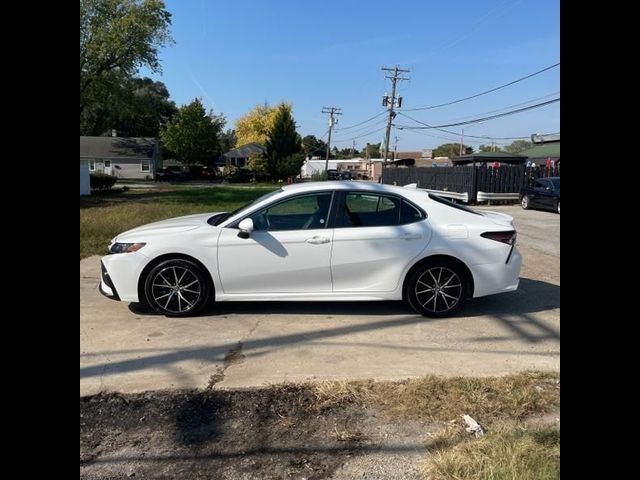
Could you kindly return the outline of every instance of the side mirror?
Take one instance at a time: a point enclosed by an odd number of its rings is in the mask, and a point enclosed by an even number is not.
[[[250,233],[254,230],[254,226],[253,221],[251,218],[246,218],[240,222],[238,226],[240,231],[239,230],[238,237],[241,238],[246,239],[250,237]]]

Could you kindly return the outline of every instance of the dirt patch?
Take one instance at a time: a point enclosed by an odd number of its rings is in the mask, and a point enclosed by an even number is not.
[[[280,385],[260,389],[244,390],[165,391],[136,394],[102,394],[80,399],[80,475],[82,479],[148,478],[213,479],[388,479],[393,478],[420,479],[420,463],[433,445],[434,439],[454,413],[466,413],[449,405],[444,408],[442,400],[453,398],[451,392],[458,396],[460,408],[469,408],[468,400],[473,399],[480,422],[491,431],[494,425],[484,423],[485,419],[521,418],[519,403],[526,399],[528,416],[553,419],[558,415],[559,384],[555,375],[523,375],[487,380],[484,390],[466,384],[462,394],[459,379],[443,380],[426,377],[421,384],[438,386],[429,390],[411,388],[411,382],[334,384]],[[428,410],[416,400],[419,395],[434,406]],[[231,351],[228,358],[237,358],[241,353],[239,348]],[[412,410],[408,410],[408,403],[418,405]],[[499,400],[492,392],[502,392]]]

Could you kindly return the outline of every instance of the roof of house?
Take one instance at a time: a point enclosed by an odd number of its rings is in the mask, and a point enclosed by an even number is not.
[[[149,159],[153,158],[154,149],[157,143],[157,139],[153,138],[129,137],[102,137],[80,136],[80,158],[116,158]]]
[[[457,165],[475,162],[493,162],[512,163],[516,164],[520,163],[524,163],[528,158],[522,154],[523,153],[516,155],[504,152],[479,152],[460,156],[452,157],[452,164]]]
[[[224,157],[231,158],[247,158],[254,153],[258,154],[262,154],[267,150],[263,145],[253,142],[255,143],[249,143],[233,149],[223,154]]]
[[[560,158],[560,141],[555,142],[543,143],[536,144],[532,147],[519,153],[521,155],[526,156],[531,159],[545,158],[543,159],[550,158],[555,159]]]

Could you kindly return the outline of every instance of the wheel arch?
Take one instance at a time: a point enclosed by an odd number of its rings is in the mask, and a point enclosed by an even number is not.
[[[460,267],[462,275],[463,274],[467,285],[466,294],[467,298],[472,298],[475,288],[473,276],[472,272],[463,261],[453,256],[445,254],[437,254],[428,256],[421,259],[412,266],[407,272],[404,277],[402,289],[402,296],[403,300],[407,301],[407,283],[412,274],[418,269],[427,264],[440,260],[445,260],[453,263]]]
[[[215,285],[213,279],[209,270],[201,261],[194,257],[186,254],[178,253],[167,253],[159,256],[150,261],[144,268],[139,276],[137,285],[138,297],[140,302],[146,301],[145,290],[145,283],[148,273],[158,264],[166,260],[179,259],[191,261],[200,267],[205,274],[209,283],[209,287],[211,288],[211,294],[210,301],[215,301]]]

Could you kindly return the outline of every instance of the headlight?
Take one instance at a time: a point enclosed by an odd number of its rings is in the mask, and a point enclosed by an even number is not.
[[[112,253],[122,253],[135,252],[137,251],[146,245],[146,243],[114,243],[109,250]]]

